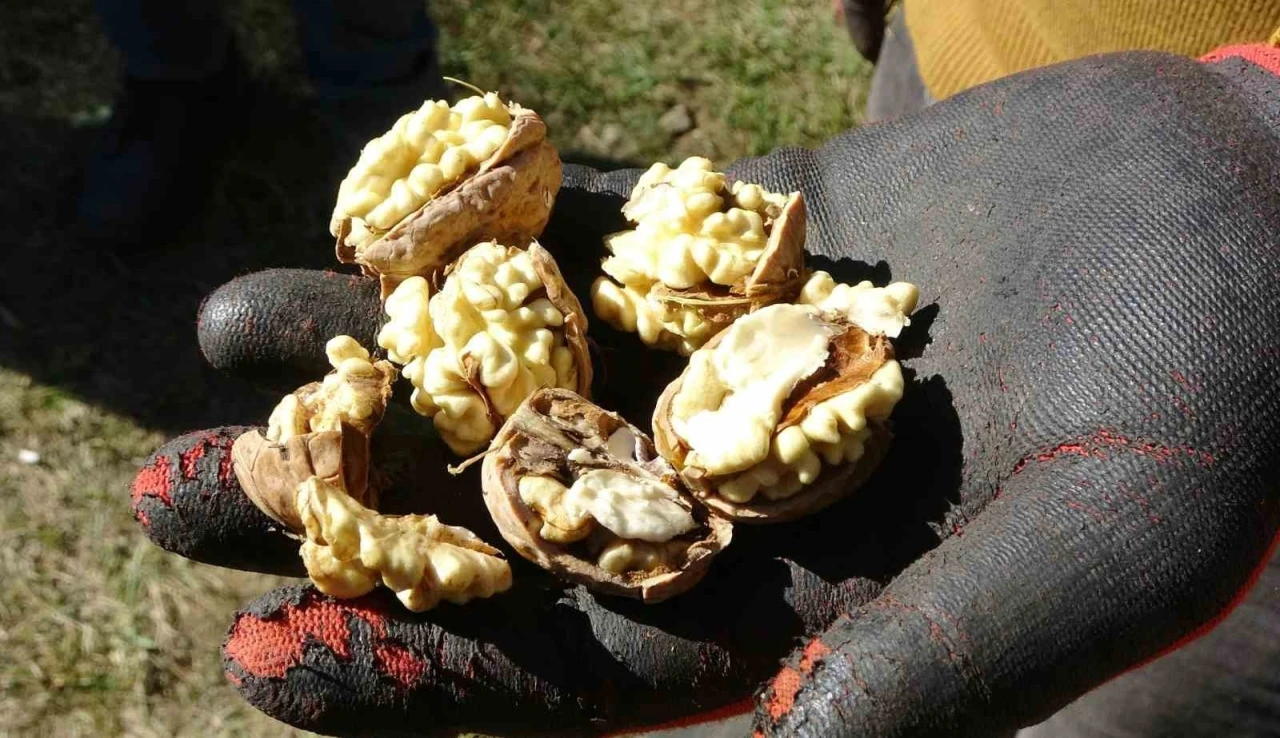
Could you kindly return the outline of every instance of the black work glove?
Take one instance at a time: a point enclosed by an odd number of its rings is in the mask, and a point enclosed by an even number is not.
[[[226,673],[247,700],[282,721],[326,733],[585,733],[658,723],[733,705],[756,693],[756,726],[764,735],[979,735],[1035,722],[1102,681],[1157,654],[1223,612],[1263,560],[1280,523],[1280,292],[1280,113],[1280,84],[1265,71],[1235,58],[1212,66],[1162,54],[1136,53],[1091,58],[1015,76],[962,94],[914,116],[841,135],[817,151],[790,149],[733,164],[732,176],[807,197],[811,263],[843,280],[907,280],[921,287],[921,306],[898,344],[909,385],[893,416],[895,441],[880,469],[853,498],[794,524],[737,528],[733,542],[694,591],[652,607],[569,587],[511,554],[515,585],[492,599],[410,615],[387,593],[339,602],[302,585],[270,592],[235,615],[224,648]],[[202,307],[199,339],[213,364],[274,381],[283,392],[324,374],[324,340],[344,332],[371,346],[381,318],[375,285],[362,278],[284,270],[252,274],[223,286]],[[267,571],[300,571],[296,551],[244,497],[229,469],[228,446],[241,429],[220,429],[178,438],[156,453],[133,486],[134,510],[159,545],[199,560]],[[391,413],[374,435],[375,470],[387,478],[386,511],[429,511],[501,544],[480,500],[478,474],[446,475],[447,452],[408,411]],[[571,165],[543,240],[580,296],[584,295],[638,171],[602,173]],[[595,400],[645,427],[654,399],[682,362],[593,321],[590,332],[599,344]]]

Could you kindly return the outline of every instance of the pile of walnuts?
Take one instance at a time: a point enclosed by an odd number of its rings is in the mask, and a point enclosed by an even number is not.
[[[919,293],[908,283],[847,285],[805,267],[805,211],[802,193],[781,194],[730,179],[696,156],[673,168],[656,163],[642,176],[622,211],[633,228],[605,238],[602,271],[589,294],[595,314],[617,330],[636,333],[645,345],[689,357],[685,371],[661,393],[652,421],[652,435],[589,401],[593,373],[583,306],[567,286],[551,253],[535,240],[546,226],[561,182],[561,163],[538,114],[486,92],[457,102],[428,101],[368,144],[340,187],[331,223],[339,260],[380,279],[387,321],[376,339],[387,360],[378,360],[349,336],[334,337],[326,347],[333,372],[281,400],[264,430],[241,435],[233,450],[234,470],[251,501],[302,541],[300,554],[317,589],[336,597],[355,597],[385,585],[413,612],[490,596],[511,586],[511,570],[501,553],[465,529],[446,525],[429,515],[380,515],[369,477],[369,445],[400,373],[412,384],[412,408],[432,420],[440,437],[457,455],[483,459],[482,491],[493,521],[514,551],[554,574],[603,593],[659,602],[694,587],[732,538],[733,524],[794,520],[848,495],[874,470],[890,442],[889,418],[905,387],[891,342],[908,323]]]

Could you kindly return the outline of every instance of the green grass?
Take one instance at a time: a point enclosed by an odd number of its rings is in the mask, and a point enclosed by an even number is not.
[[[217,194],[193,233],[163,236],[172,243],[142,266],[118,264],[110,254],[88,261],[64,249],[59,230],[87,125],[103,119],[111,102],[116,60],[85,0],[50,0],[0,19],[0,171],[9,189],[0,207],[12,243],[0,286],[0,558],[0,735],[281,735],[282,727],[242,703],[222,675],[218,646],[236,606],[281,581],[192,563],[156,550],[139,532],[129,513],[127,486],[140,461],[167,436],[189,427],[255,419],[270,399],[205,369],[195,348],[193,318],[200,296],[235,274],[265,266],[327,261],[325,188],[310,200],[301,193],[312,178],[307,147],[289,143],[289,122],[260,128],[222,173]],[[441,27],[444,71],[534,107],[547,119],[553,140],[563,151],[641,165],[698,154],[720,163],[787,145],[811,146],[858,122],[869,69],[855,54],[823,2],[624,2],[620,0],[452,0],[431,6]],[[289,3],[240,0],[227,8],[253,72],[287,98],[306,92]],[[687,130],[666,131],[657,120],[682,105],[693,123]],[[22,448],[39,452],[39,464],[18,461]]]
[[[438,4],[438,16],[447,36],[443,50],[445,67],[467,71],[470,82],[486,89],[500,89],[518,100],[537,99],[557,145],[605,157],[648,162],[702,155],[722,164],[740,156],[762,154],[780,145],[813,145],[859,121],[868,69],[828,17],[823,3],[739,2],[716,0],[639,3],[616,0],[570,3],[545,0]],[[663,131],[655,121],[676,104],[688,107],[697,127],[676,137]]]

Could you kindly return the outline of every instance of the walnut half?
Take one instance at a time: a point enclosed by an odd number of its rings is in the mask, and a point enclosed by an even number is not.
[[[506,422],[483,462],[484,501],[503,536],[520,555],[559,576],[604,593],[627,596],[654,604],[686,591],[704,576],[712,560],[732,539],[731,523],[713,515],[690,495],[670,464],[657,454],[650,439],[616,414],[605,411],[570,391],[546,388],[533,393]]]
[[[271,414],[266,432],[250,431],[237,438],[232,450],[233,470],[251,502],[303,542],[299,552],[312,582],[321,591],[338,598],[356,598],[381,585],[393,590],[406,607],[415,612],[430,609],[442,600],[460,604],[506,590],[511,585],[511,571],[502,555],[466,529],[442,524],[434,516],[416,515],[390,516],[376,512],[376,491],[368,485],[370,438],[385,411],[397,370],[387,361],[373,361],[368,351],[347,335],[329,340],[325,350],[334,369],[323,381],[309,384],[283,399]]]
[[[451,263],[463,249],[481,240],[500,239],[521,246],[542,233],[561,183],[561,162],[555,149],[546,137],[546,125],[534,111],[501,101],[493,92],[463,99],[451,107],[444,101],[428,100],[417,110],[402,115],[388,132],[369,142],[341,184],[330,224],[339,262],[359,264],[365,274],[381,276],[384,299],[404,278],[434,275]]]
[[[635,228],[608,237],[604,243],[612,254],[601,263],[606,276],[598,278],[591,289],[594,313],[616,329],[637,333],[645,344],[689,354],[741,316],[772,303],[794,301],[805,280],[804,254],[806,211],[801,193],[774,194],[755,184],[729,181],[724,174],[712,170],[709,160],[693,156],[674,169],[658,162],[640,178],[622,212]]]
[[[306,537],[300,552],[311,580],[320,591],[338,598],[362,597],[379,584],[392,590],[407,609],[418,613],[432,608],[442,600],[460,605],[478,598],[486,598],[508,589],[512,582],[511,570],[501,554],[465,528],[441,524],[434,515],[384,516],[361,505],[336,486],[312,476],[298,487],[295,501],[305,527]]]
[[[411,404],[416,411],[432,419],[443,440],[460,456],[484,449],[507,417],[538,387],[564,387],[588,396],[592,380],[592,366],[586,340],[587,323],[580,304],[566,285],[552,256],[536,242],[524,249],[488,242],[471,247],[449,268],[442,287],[433,294],[428,281],[417,276],[400,284],[384,304],[390,320],[379,333],[378,340],[414,387]]]
[[[807,305],[772,305],[744,317],[692,355],[688,367],[660,396],[653,420],[657,449],[675,466],[692,491],[716,512],[738,521],[760,523],[786,521],[816,511],[851,493],[877,466],[890,441],[888,417],[902,396],[904,381],[888,338],[855,325],[844,313]],[[914,296],[900,307],[914,309]]]

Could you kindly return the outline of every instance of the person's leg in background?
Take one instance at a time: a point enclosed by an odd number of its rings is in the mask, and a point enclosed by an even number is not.
[[[887,27],[871,82],[864,115],[866,124],[883,121],[923,109],[934,102],[919,75],[914,48],[904,20],[904,8],[898,7]]]
[[[186,0],[182,3],[163,0],[96,0],[95,7],[109,39],[122,54],[128,77],[145,80],[191,81],[210,77],[221,70],[229,52],[230,34],[224,22],[219,0]]]
[[[321,115],[331,132],[339,138],[339,155],[343,162],[357,154],[365,142],[390,128],[399,116],[419,107],[426,99],[439,99],[448,96],[438,64],[437,31],[428,14],[425,0],[382,0],[378,2],[352,2],[340,0],[294,0],[302,51],[319,100]]]
[[[80,239],[96,246],[133,247],[146,241],[165,242],[170,229],[181,227],[205,199],[217,159],[244,116],[245,74],[217,0],[97,0],[97,8],[108,36],[124,57],[126,76],[105,138],[86,170],[76,212]],[[389,128],[399,115],[418,107],[425,99],[446,97],[436,51],[437,34],[423,0],[385,0],[359,3],[334,0],[295,0],[300,42],[318,98],[320,117],[336,140],[326,155],[349,167],[365,142]]]
[[[205,193],[214,160],[233,127],[228,124],[242,90],[242,71],[217,0],[97,0],[96,7],[107,34],[124,59],[125,74],[108,129],[87,168],[75,208],[79,237],[95,246],[129,247],[183,223],[184,216]]]

